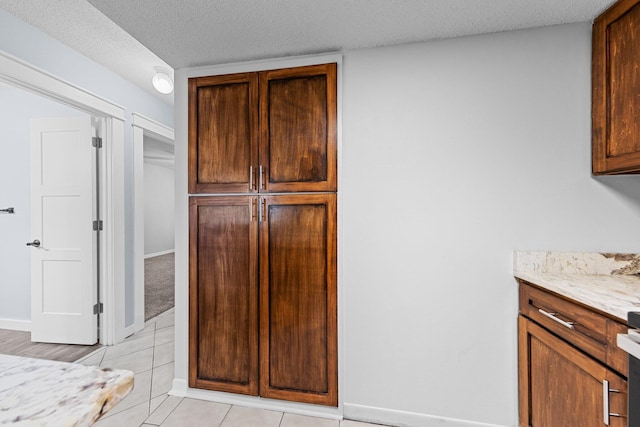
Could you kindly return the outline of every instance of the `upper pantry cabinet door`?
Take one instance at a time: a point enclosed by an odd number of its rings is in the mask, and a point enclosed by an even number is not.
[[[640,172],[640,0],[620,0],[594,21],[593,29],[592,110],[592,160],[593,173],[597,175],[605,174],[636,173]]]
[[[237,74],[195,78],[189,79],[189,193],[244,193],[256,191],[258,156],[258,114],[256,110],[258,99],[258,78],[256,73]]]
[[[260,72],[260,192],[337,191],[337,185],[337,122],[337,106],[336,63],[284,69]]]

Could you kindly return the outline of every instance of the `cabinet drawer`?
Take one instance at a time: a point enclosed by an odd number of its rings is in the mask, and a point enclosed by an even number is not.
[[[520,312],[549,330],[626,377],[628,368],[627,354],[616,346],[616,337],[618,333],[625,333],[627,329],[625,325],[579,304],[520,281]]]

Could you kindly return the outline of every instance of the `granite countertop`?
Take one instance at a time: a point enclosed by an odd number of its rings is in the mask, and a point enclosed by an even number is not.
[[[628,313],[634,311],[640,311],[640,254],[585,253],[533,252],[517,251],[514,254],[514,277],[521,279],[594,308],[626,322]]]
[[[77,364],[5,355],[0,355],[0,425],[10,424],[17,426],[85,426],[93,424],[97,419],[125,397],[133,387],[134,377],[132,372],[124,370],[113,370]]]

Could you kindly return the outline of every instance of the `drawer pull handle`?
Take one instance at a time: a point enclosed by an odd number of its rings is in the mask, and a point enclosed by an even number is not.
[[[555,316],[555,313],[550,313],[542,309],[538,309],[539,312],[543,315],[566,327],[570,329],[575,329],[574,324],[574,322],[567,322],[562,320]]]

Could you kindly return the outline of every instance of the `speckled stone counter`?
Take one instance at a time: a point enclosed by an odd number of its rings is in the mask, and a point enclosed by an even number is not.
[[[581,253],[535,252],[517,251],[514,254],[514,277],[521,279],[599,310],[626,322],[628,311],[640,311],[640,254]]]
[[[124,370],[110,370],[76,364],[6,355],[0,355],[0,425],[25,426],[87,426],[93,424],[97,419],[125,397],[133,387],[134,378],[132,372]]]

